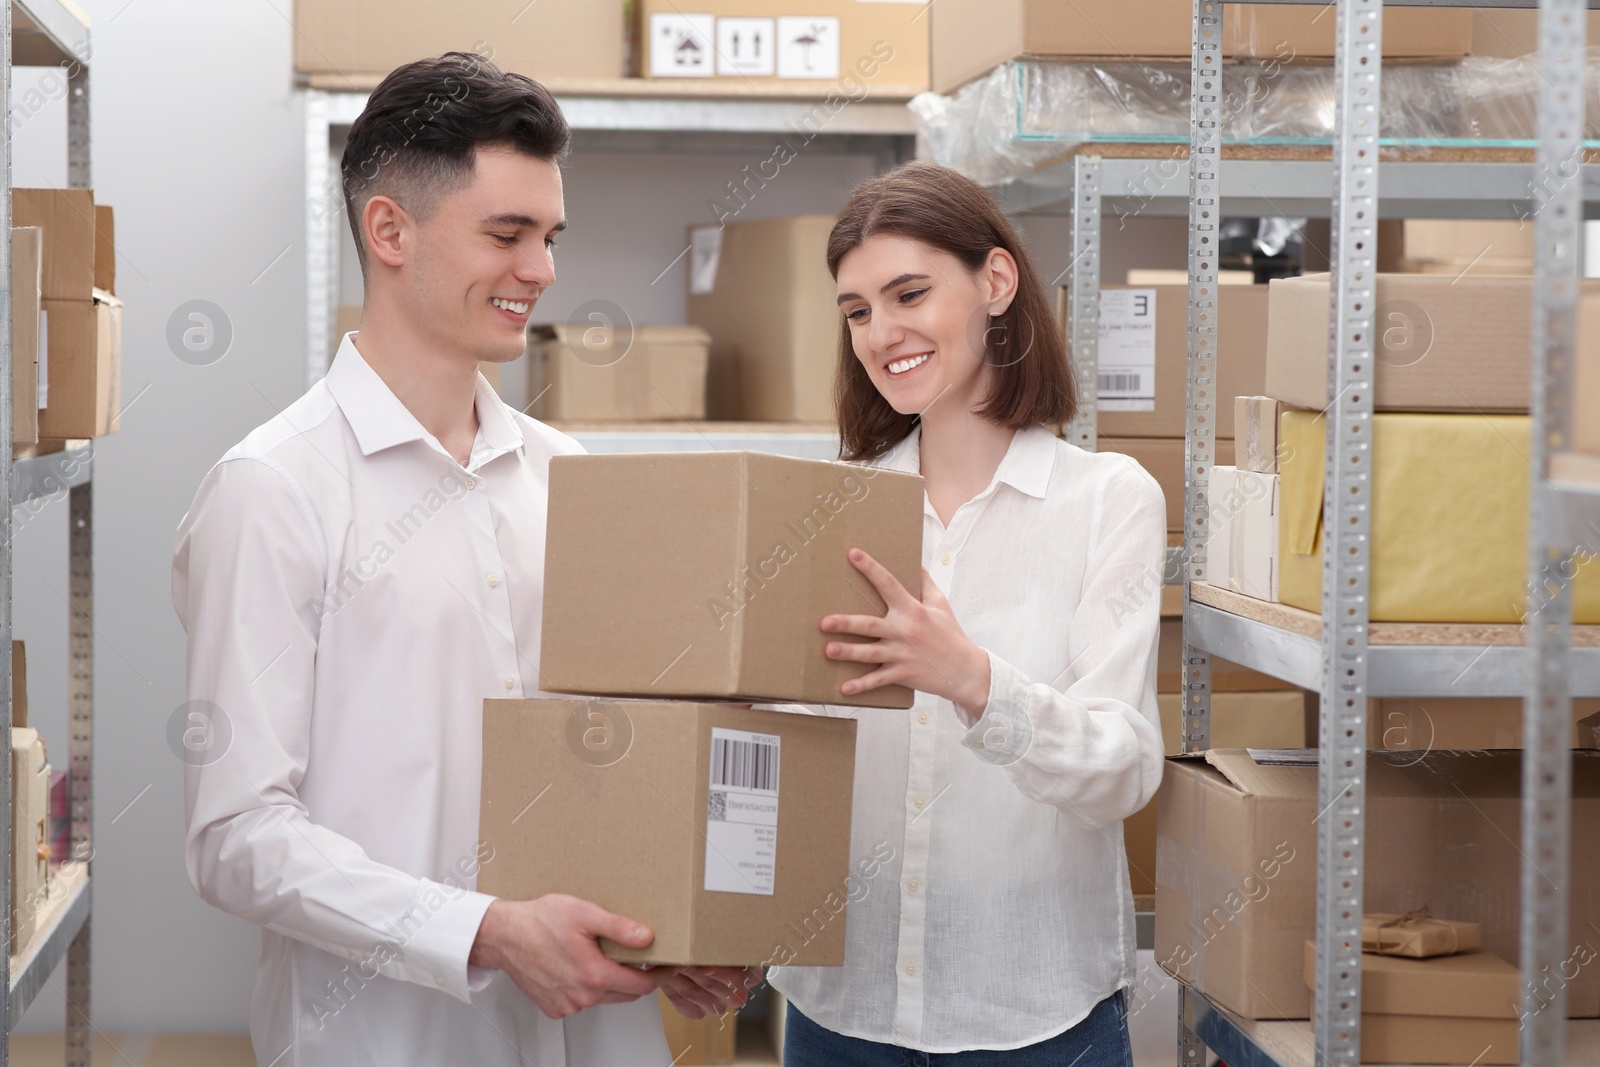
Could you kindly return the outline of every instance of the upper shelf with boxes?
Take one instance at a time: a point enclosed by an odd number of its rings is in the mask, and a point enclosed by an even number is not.
[[[863,3],[858,0],[715,0],[686,4],[655,0],[636,0],[630,21],[621,0],[545,0],[516,12],[489,0],[424,6],[413,19],[391,20],[381,0],[304,0],[296,6],[296,73],[313,88],[369,91],[388,71],[407,61],[453,49],[487,55],[503,68],[536,77],[559,95],[822,98],[843,93],[853,99],[869,91],[878,99],[906,99],[929,87],[929,19],[923,3]]]
[[[13,454],[17,457],[59,451],[70,441],[106,436],[119,430],[122,303],[116,296],[113,214],[111,206],[96,203],[89,189],[13,189],[12,194],[12,340]]]

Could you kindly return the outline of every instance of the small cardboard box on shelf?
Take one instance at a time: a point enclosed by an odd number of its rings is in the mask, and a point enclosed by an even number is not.
[[[850,841],[856,722],[850,719],[669,701],[487,700],[484,705],[478,890],[516,900],[560,892],[573,895],[647,925],[655,934],[651,946],[633,950],[603,939],[602,947],[612,958],[645,963],[715,965],[843,965],[847,902],[870,871],[851,867]]]
[[[744,452],[561,455],[551,461],[546,559],[560,562],[546,568],[540,670],[546,692],[910,707],[912,691],[892,685],[845,697],[838,687],[872,666],[828,659],[819,622],[827,613],[884,613],[884,603],[846,554],[859,547],[888,569],[908,589],[921,589],[923,481],[914,475],[874,467]]]

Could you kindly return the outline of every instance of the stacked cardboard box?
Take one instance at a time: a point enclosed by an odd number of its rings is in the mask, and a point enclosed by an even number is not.
[[[1532,220],[1456,220],[1427,219],[1403,221],[1401,271],[1409,273],[1446,274],[1452,277],[1501,275],[1524,276],[1533,273],[1534,232]]]
[[[42,451],[46,441],[89,438],[115,433],[119,429],[122,303],[114,294],[113,214],[107,205],[95,205],[92,192],[84,189],[17,189],[13,191],[13,223],[19,227],[37,227],[42,230],[38,306],[42,314],[33,350],[39,351],[37,433]],[[22,279],[23,305],[32,308],[27,279]],[[13,320],[13,345],[28,344]]]
[[[1059,58],[1190,58],[1193,8],[1182,0],[1139,0],[1133,3],[1059,3],[1052,0],[942,0],[932,12],[932,88],[944,94],[1012,59],[1024,56]],[[1225,56],[1276,59],[1281,63],[1332,58],[1335,28],[1314,9],[1243,4],[1224,7],[1223,48]],[[1387,57],[1457,59],[1467,53],[1472,39],[1471,11],[1399,9],[1385,14],[1382,54]]]
[[[1519,623],[1524,618],[1527,521],[1531,279],[1380,274],[1377,285],[1370,471],[1369,616],[1375,622]],[[1282,404],[1278,414],[1278,597],[1283,603],[1319,613],[1321,601],[1326,424],[1320,411],[1330,403],[1327,363],[1329,276],[1315,275],[1271,282],[1265,393]],[[1574,621],[1600,623],[1600,568],[1590,558],[1573,577]],[[1593,361],[1600,344],[1600,288],[1585,286],[1580,299],[1582,318],[1597,327],[1579,333],[1579,363]]]
[[[481,835],[496,857],[482,865],[477,887],[502,896],[528,898],[552,892],[570,893],[649,925],[656,941],[643,951],[605,945],[615,958],[648,963],[842,965],[846,906],[865,870],[852,868],[849,850],[855,719],[791,714],[709,702],[720,700],[850,704],[881,709],[909,709],[911,692],[893,686],[845,698],[838,687],[871,667],[828,660],[818,622],[829,612],[883,613],[885,605],[846,559],[849,547],[866,550],[909,588],[919,582],[923,492],[921,478],[893,471],[743,452],[558,456],[550,465],[540,680],[547,691],[591,695],[590,699],[486,700]]]
[[[542,419],[625,421],[634,420],[693,420],[705,418],[709,335],[699,327],[582,325],[572,323],[533,327],[529,340],[531,413]]]

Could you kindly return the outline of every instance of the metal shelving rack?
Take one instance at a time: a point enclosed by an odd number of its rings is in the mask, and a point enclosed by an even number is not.
[[[0,648],[9,648],[12,631],[12,509],[33,500],[65,493],[69,496],[69,741],[71,858],[55,872],[52,891],[36,912],[38,927],[19,957],[6,956],[0,989],[7,1039],[0,1042],[0,1067],[9,1062],[9,1034],[62,959],[67,959],[66,1060],[70,1067],[90,1067],[90,959],[93,679],[92,445],[42,456],[14,459],[11,445],[10,288],[0,284],[0,467],[11,473],[0,481]],[[9,115],[12,66],[58,66],[65,72],[68,88],[68,186],[90,189],[89,31],[86,19],[69,0],[13,0],[0,8],[0,30],[6,66],[0,101]],[[14,891],[11,858],[11,736],[7,729],[0,744],[0,867],[5,887],[0,919],[0,945],[8,944]],[[4,135],[4,234],[10,229],[12,174],[10,127]],[[10,656],[0,656],[0,698],[11,718]],[[10,241],[0,241],[0,278],[10,277]]]

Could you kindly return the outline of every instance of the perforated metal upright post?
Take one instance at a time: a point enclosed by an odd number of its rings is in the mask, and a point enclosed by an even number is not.
[[[1222,0],[1193,0],[1191,90],[1191,139],[1189,153],[1189,216],[1186,413],[1185,418],[1184,599],[1181,729],[1181,746],[1185,752],[1209,748],[1210,690],[1210,656],[1193,645],[1190,584],[1207,579],[1205,543],[1208,535],[1210,470],[1214,460],[1214,425],[1218,311],[1217,285],[1218,241],[1220,230],[1221,62]],[[1205,1067],[1206,1051],[1185,1008],[1187,997],[1180,991],[1178,1019],[1178,1067]]]
[[[1077,414],[1068,425],[1067,440],[1093,452],[1097,446],[1098,374],[1098,350],[1100,315],[1101,196],[1101,157],[1079,155],[1074,160],[1073,210],[1070,217],[1072,259],[1070,266],[1067,335],[1071,343],[1072,364],[1077,383]]]
[[[1524,723],[1520,969],[1523,976],[1521,1062],[1526,1065],[1558,1065],[1565,1062],[1567,922],[1570,889],[1571,701],[1568,653],[1572,615],[1571,579],[1576,545],[1552,530],[1554,501],[1549,480],[1549,456],[1567,446],[1570,429],[1582,212],[1580,168],[1584,117],[1583,80],[1586,18],[1583,0],[1541,0],[1539,11],[1539,134],[1533,195],[1536,246],[1533,352],[1531,460],[1539,475],[1531,483],[1529,537],[1528,671]]]
[[[0,471],[8,475],[0,479],[0,651],[0,698],[6,709],[6,728],[0,743],[0,861],[5,887],[0,926],[0,949],[9,946],[11,940],[13,908],[17,887],[13,881],[13,839],[11,722],[13,717],[10,653],[12,634],[12,487],[9,475],[12,463],[11,332],[11,306],[9,285],[0,288],[0,330]],[[4,51],[5,76],[0,87],[0,114],[10,115],[13,23],[10,3],[0,5],[0,46]],[[11,127],[9,121],[3,137],[3,211],[4,224],[0,234],[10,234],[12,214],[12,150]],[[11,974],[9,952],[0,967],[0,1020],[10,1009]],[[10,240],[0,241],[0,278],[11,278]],[[9,1062],[9,1038],[0,1044],[0,1067]]]
[[[305,91],[305,178],[306,218],[305,222],[307,314],[306,386],[310,388],[325,375],[328,366],[335,319],[335,261],[338,236],[337,227],[341,222],[331,184],[329,93],[314,89]]]
[[[1338,0],[1335,76],[1337,97],[1333,150],[1334,173],[1329,338],[1330,359],[1325,472],[1322,627],[1323,676],[1320,725],[1315,1028],[1317,1063],[1329,1067],[1357,1067],[1360,1061],[1361,928],[1364,872],[1369,529],[1378,202],[1378,149],[1382,19],[1382,0]]]
[[[92,492],[93,481],[70,489],[69,502],[69,744],[71,841],[73,856],[89,863],[92,856],[93,714]],[[72,941],[67,951],[66,1067],[91,1067],[90,982],[91,912]],[[90,101],[88,64],[78,63],[69,77],[68,114],[68,185],[75,188],[92,188],[90,141]]]

